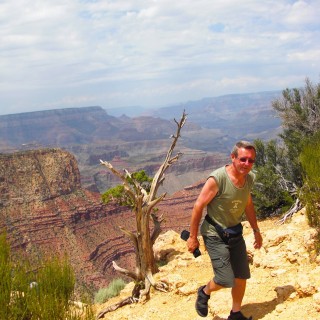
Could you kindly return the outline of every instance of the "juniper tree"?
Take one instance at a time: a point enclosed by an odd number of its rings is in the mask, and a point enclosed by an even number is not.
[[[299,193],[300,188],[304,185],[305,179],[300,156],[308,137],[312,136],[320,129],[320,84],[313,84],[307,77],[304,88],[284,89],[281,97],[272,102],[272,106],[282,121],[282,133],[278,136],[282,139],[281,144],[272,147],[272,143],[263,144],[260,140],[256,145],[258,150],[256,164],[258,185],[256,197],[268,212],[272,213],[277,205],[285,207],[290,199],[282,192],[288,192],[295,201],[291,208],[286,212],[281,221],[283,222],[302,207],[300,200]],[[274,194],[271,192],[274,187]],[[273,152],[273,156],[269,155]]]

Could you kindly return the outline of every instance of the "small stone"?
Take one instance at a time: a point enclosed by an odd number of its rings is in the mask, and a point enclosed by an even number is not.
[[[277,305],[275,309],[277,313],[282,313],[285,309],[284,305],[280,304],[278,305]]]

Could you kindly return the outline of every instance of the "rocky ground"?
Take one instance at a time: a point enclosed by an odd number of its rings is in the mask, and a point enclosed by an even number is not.
[[[259,223],[264,239],[264,246],[259,251],[253,248],[253,236],[250,228],[245,224],[245,235],[248,252],[252,259],[251,268],[252,277],[248,282],[242,310],[245,315],[252,315],[254,320],[295,319],[320,319],[320,256],[316,256],[314,250],[314,240],[316,232],[307,225],[304,210],[294,216],[292,220],[281,225],[277,224],[275,220],[268,220]],[[194,307],[197,288],[207,282],[212,276],[211,264],[208,255],[203,246],[201,246],[202,256],[195,259],[186,249],[186,244],[180,239],[178,234],[173,231],[169,231],[159,237],[154,249],[158,256],[166,256],[169,262],[160,268],[160,272],[155,275],[156,279],[168,283],[170,288],[167,293],[151,291],[151,300],[132,305],[128,305],[105,315],[105,319],[112,320],[181,320],[195,320],[204,319],[197,315]],[[230,309],[230,290],[224,289],[211,295],[209,302],[209,316],[205,319],[220,320],[227,319]],[[106,307],[130,295],[133,284],[128,284],[119,297],[114,298],[102,305],[95,306],[97,313]]]

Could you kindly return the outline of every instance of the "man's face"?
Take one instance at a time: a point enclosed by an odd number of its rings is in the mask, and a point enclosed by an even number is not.
[[[233,164],[235,168],[239,173],[244,175],[249,173],[254,163],[256,155],[254,149],[250,149],[240,148],[238,150],[238,156],[236,157],[232,154],[231,156]]]

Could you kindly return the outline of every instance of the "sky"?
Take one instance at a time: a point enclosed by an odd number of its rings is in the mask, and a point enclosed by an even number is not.
[[[160,107],[208,97],[214,97],[228,94],[278,90],[303,86],[307,76],[314,84],[320,81],[320,1],[268,0],[149,0],[113,0],[0,0],[0,115],[70,107],[99,106],[106,108],[113,108],[129,106]]]

